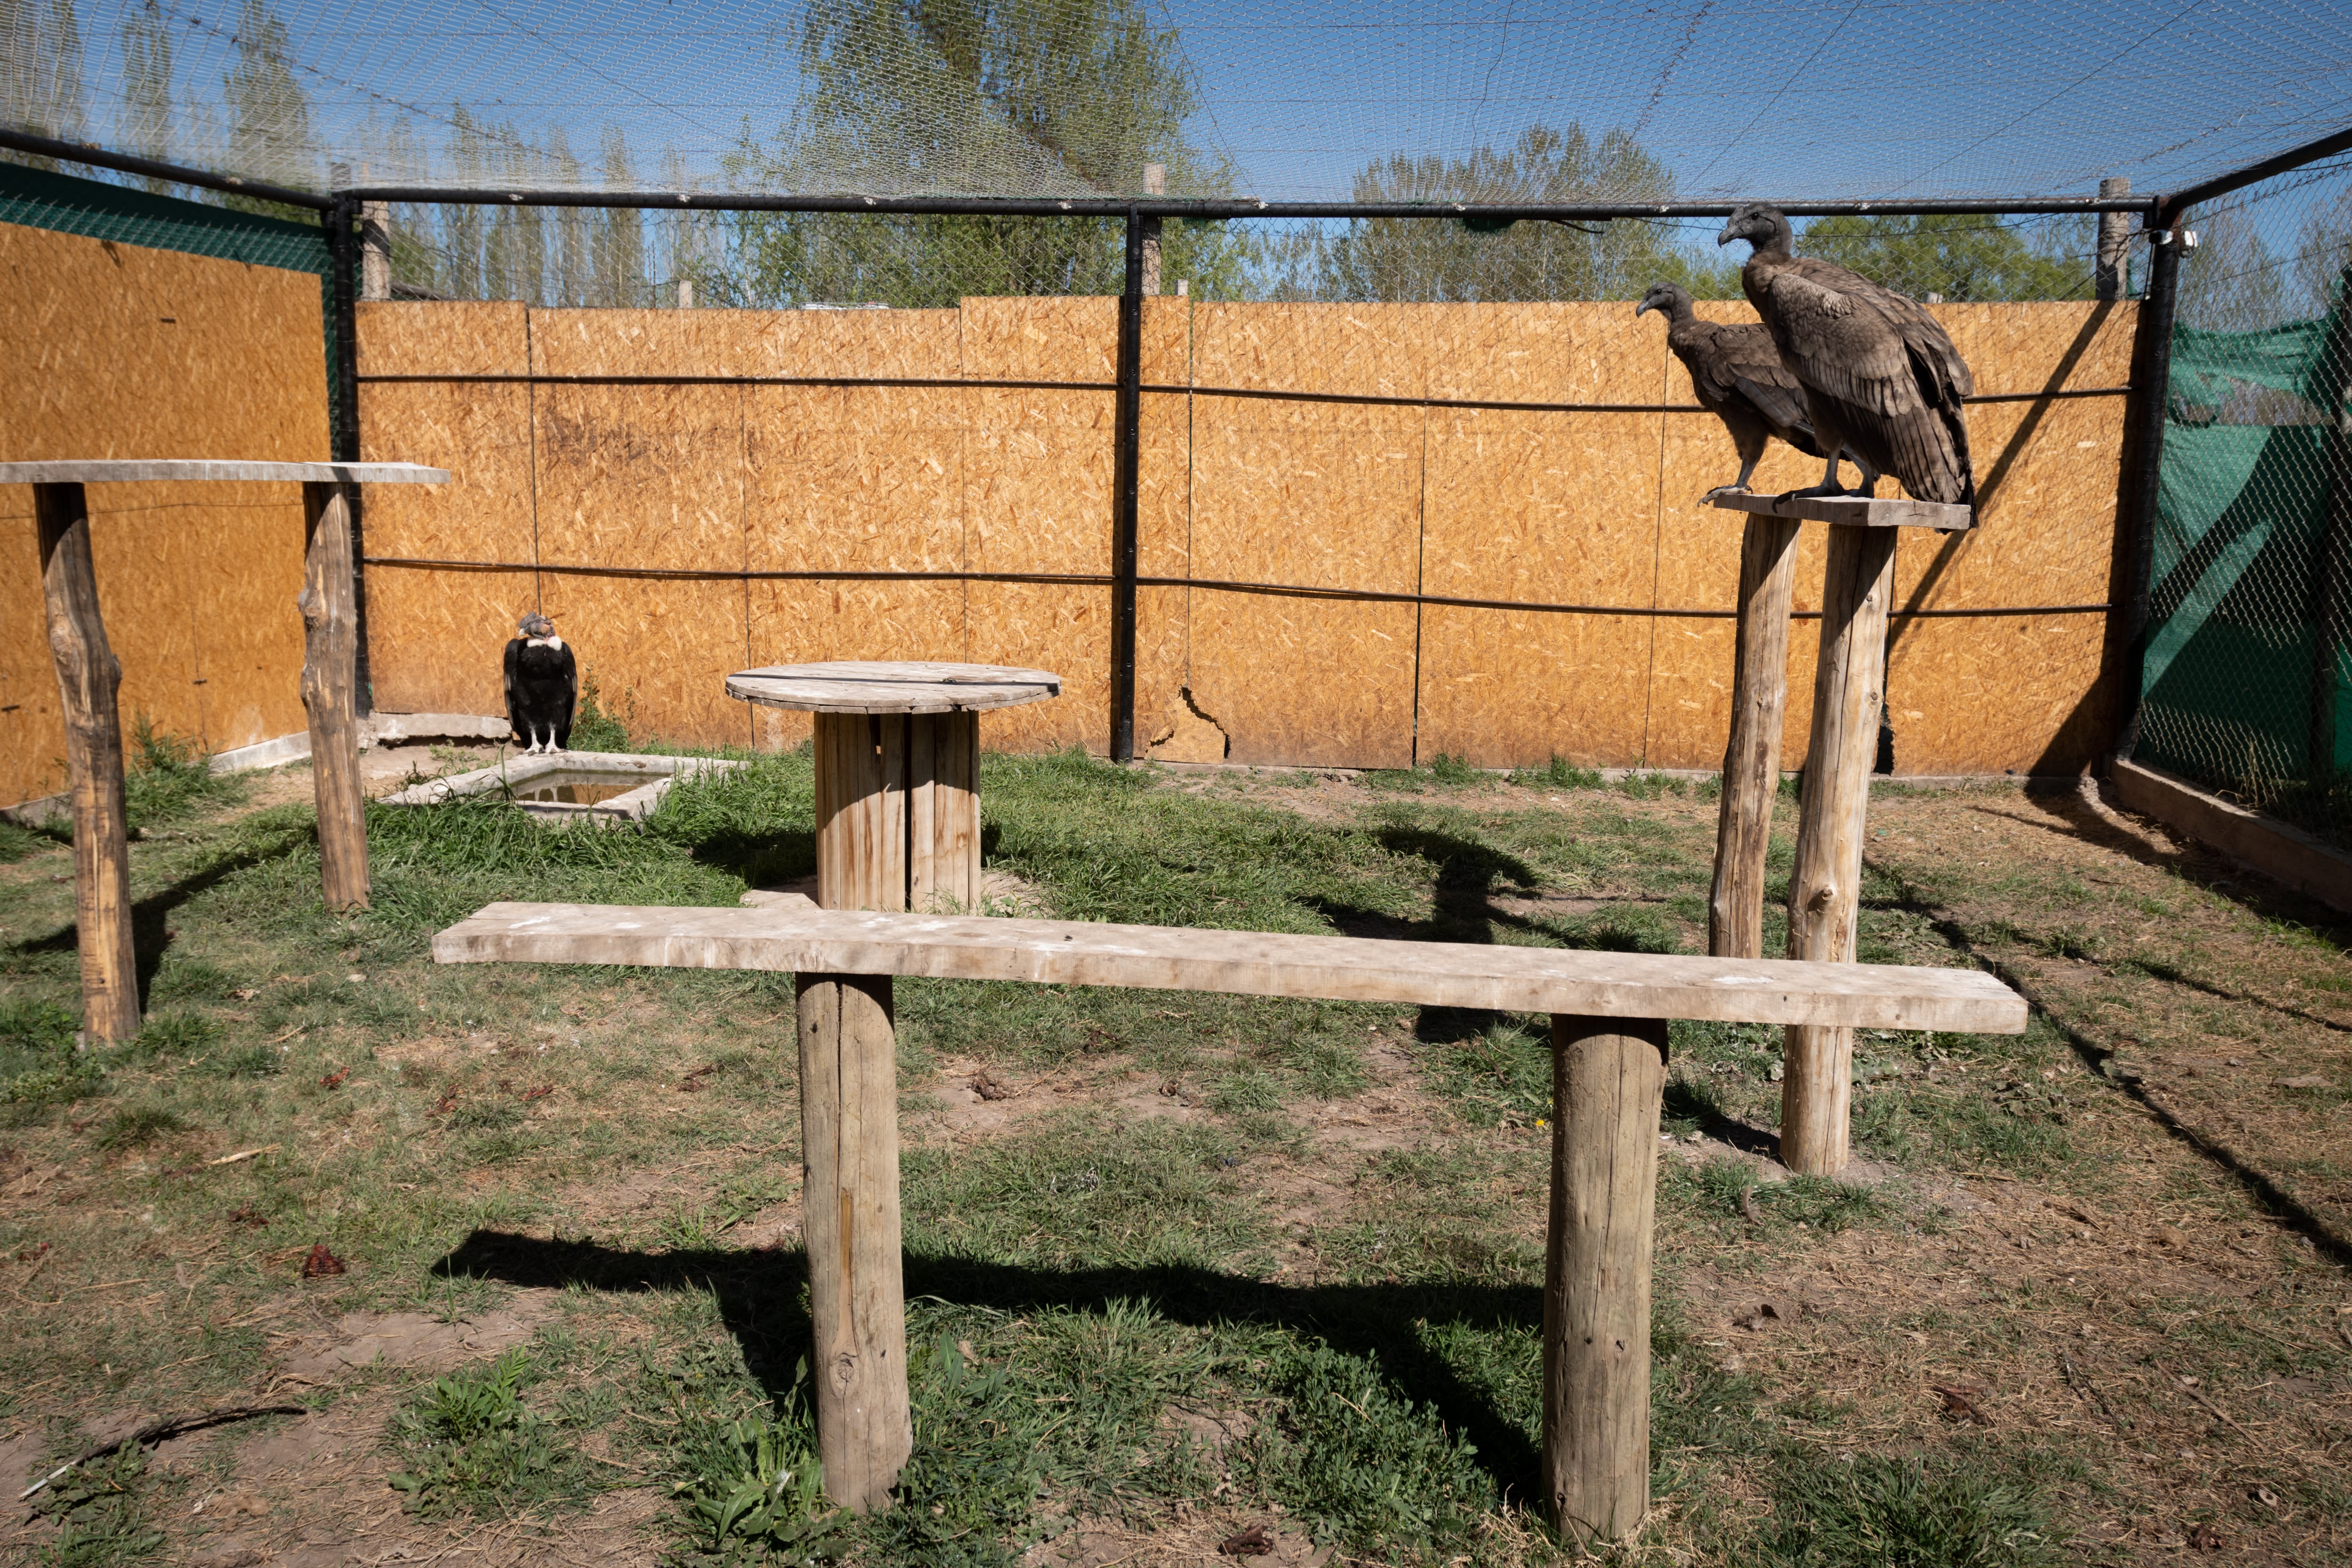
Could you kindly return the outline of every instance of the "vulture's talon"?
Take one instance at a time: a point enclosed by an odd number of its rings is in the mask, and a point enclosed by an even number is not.
[[[1700,499],[1709,500],[1718,497],[1737,494],[1741,495],[1752,493],[1748,486],[1742,484],[1734,483],[1717,486],[1710,489]]]

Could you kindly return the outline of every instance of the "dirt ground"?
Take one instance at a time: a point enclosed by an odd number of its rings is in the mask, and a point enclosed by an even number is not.
[[[1662,1399],[1730,1386],[1753,1403],[1736,1453],[1706,1440],[1661,1447],[1654,1521],[1625,1562],[1711,1563],[1740,1512],[1778,1508],[1773,1467],[1790,1454],[1955,1453],[2041,1489],[2079,1562],[2352,1563],[2352,968],[2336,917],[2089,794],[1890,789],[1873,801],[1863,945],[1866,961],[1981,963],[2032,1000],[2036,1031],[2021,1045],[1868,1036],[1857,1044],[1857,1159],[1835,1194],[1790,1181],[1772,1157],[1777,1040],[1728,1038],[1680,1057],[1663,1144],[1657,1281],[1685,1343]],[[541,1243],[782,1255],[798,1244],[797,1125],[787,1069],[761,1065],[760,1039],[784,1016],[772,995],[727,1001],[698,1036],[663,994],[609,973],[549,980],[505,1013],[416,959],[327,957],[224,994],[221,1028],[289,1054],[280,1077],[226,1081],[155,1142],[113,1142],[98,1100],[0,1131],[0,1288],[26,1335],[0,1414],[0,1482],[20,1490],[68,1455],[167,1415],[284,1402],[304,1412],[233,1421],[152,1446],[145,1482],[160,1559],[217,1567],[651,1563],[677,1542],[667,1487],[642,1468],[572,1511],[425,1523],[391,1487],[387,1423],[433,1376],[560,1338],[579,1387],[706,1324],[670,1286],[630,1290],[457,1281],[425,1266],[484,1228]],[[910,1188],[999,1151],[1046,1150],[1082,1125],[1115,1139],[1219,1135],[1277,1115],[1216,1177],[1260,1239],[1232,1268],[1278,1292],[1415,1278],[1444,1234],[1482,1237],[1477,1268],[1522,1281],[1543,1244],[1548,1136],[1538,1108],[1505,1097],[1469,1113],[1463,1044],[1406,1009],[1358,1024],[1344,1090],[1244,1097],[1272,1068],[1256,1040],[1204,1027],[1184,1051],[1130,1044],[1066,1052],[1012,1038],[916,1053],[900,1082]],[[1475,889],[1480,919],[1579,922],[1636,908],[1685,951],[1698,951],[1714,803],[1685,790],[1605,794],[1608,833],[1654,845],[1633,861],[1578,861],[1601,792],[1496,783],[1439,797],[1367,779],[1183,773],[1157,787],[1336,825],[1378,820],[1402,799],[1570,844],[1531,883]],[[1068,1519],[1021,1558],[1036,1567],[1367,1562],[1271,1507],[1207,1496]],[[398,1027],[268,1008],[270,995],[342,983],[431,1017]],[[55,854],[0,867],[11,942],[55,919]],[[1524,1510],[1498,1510],[1464,1562],[1547,1561],[1555,1552]],[[62,1552],[57,1520],[17,1512],[0,1530],[0,1562],[134,1560]],[[1161,1420],[1213,1458],[1248,1436],[1245,1412],[1175,1405]],[[474,762],[406,747],[371,756],[372,789]],[[635,1467],[618,1421],[581,1439],[592,1462]],[[307,773],[265,780],[246,813],[302,798]],[[348,1268],[304,1277],[323,1236]],[[1006,896],[1051,901],[1041,885],[1005,880]],[[496,1104],[462,1137],[458,1113]]]

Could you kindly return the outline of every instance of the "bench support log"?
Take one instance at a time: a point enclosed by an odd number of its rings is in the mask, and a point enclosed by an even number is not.
[[[77,925],[85,1038],[93,1042],[121,1043],[139,1034],[141,1020],[130,891],[123,749],[117,698],[121,668],[110,650],[100,610],[84,489],[80,483],[36,483],[35,499],[48,637],[59,687],[74,834]]]
[[[913,1445],[905,1338],[892,978],[802,973],[796,979],[804,1167],[803,1221],[810,1273],[818,1440],[826,1493],[840,1507],[861,1513],[884,1506]]]
[[[1837,963],[1853,963],[1869,784],[1878,740],[1884,688],[1885,631],[1892,592],[1897,533],[1893,530],[1833,525],[1829,531],[1821,647],[1816,679],[1810,757],[1805,773],[1789,910],[1789,958]],[[1851,1026],[1792,1026],[1786,1031],[1780,1158],[1788,1168],[1801,1174],[1833,1175],[1848,1162],[1853,1034]]]
[[[307,538],[305,585],[297,602],[305,625],[306,654],[300,684],[310,732],[324,901],[328,910],[338,912],[369,907],[369,875],[355,707],[357,627],[352,544],[351,487],[314,481],[303,485]]]
[[[1762,952],[1762,917],[1771,819],[1780,780],[1780,763],[1786,707],[1789,631],[1800,521],[1751,513],[1743,532],[1731,726],[1723,768],[1717,844],[1708,917],[1708,952],[1714,957],[1759,958]]]
[[[1638,1530],[1648,1507],[1651,1268],[1658,1133],[1667,1042],[1666,1022],[1555,1015],[1552,1019],[1555,1095],[1549,1218],[1543,1321],[1544,1384],[1543,1472],[1550,1512],[1559,1531],[1587,1544],[1628,1539]]]
[[[869,714],[817,712],[814,717],[818,871],[820,907],[924,913],[970,911],[980,903],[981,833],[978,805],[977,713]]]

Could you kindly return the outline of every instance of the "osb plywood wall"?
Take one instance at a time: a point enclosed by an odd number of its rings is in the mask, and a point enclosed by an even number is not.
[[[1059,670],[1062,700],[986,716],[985,745],[1107,748],[1109,591],[1099,585],[947,577],[854,582],[760,574],[822,572],[1096,575],[1109,572],[1116,308],[1110,300],[969,300],[956,311],[533,311],[518,305],[379,304],[361,310],[364,455],[446,466],[457,482],[371,498],[368,583],[375,703],[387,710],[499,711],[498,650],[525,609],[552,613],[609,700],[673,741],[795,744],[807,721],[728,702],[722,677],[747,665],[835,658],[971,659]],[[1737,459],[1664,345],[1664,324],[1621,305],[1235,305],[1154,300],[1146,312],[1139,485],[1140,574],[1138,641],[1139,737],[1175,759],[1394,767],[1445,752],[1482,764],[1717,765],[1727,726],[1740,519],[1698,504]],[[1987,395],[2033,395],[1970,409],[1984,527],[1965,536],[1905,533],[1889,690],[1898,773],[2071,772],[2092,759],[2112,723],[2102,673],[2133,307],[2042,304],[1938,308]],[[1789,764],[1803,759],[1818,623],[1801,618],[1791,637]],[[1811,483],[1819,465],[1778,448],[1757,475],[1759,489]],[[1799,609],[1817,610],[1823,542],[1814,526],[1801,541]],[[1501,601],[1504,608],[1266,592],[1268,587]],[[1468,404],[1620,405],[1619,410],[1472,407]]]
[[[320,285],[316,276],[0,224],[0,460],[88,458],[199,458],[316,461],[330,457]],[[218,752],[301,730],[302,626],[293,601],[301,589],[305,522],[299,484],[112,484],[89,488],[93,556],[109,640],[122,667],[121,712]],[[64,788],[64,743],[54,668],[47,651],[31,487],[0,485],[0,805],[40,797]]]

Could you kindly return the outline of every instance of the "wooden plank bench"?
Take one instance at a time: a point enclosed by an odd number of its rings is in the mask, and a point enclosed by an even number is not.
[[[882,1505],[912,1448],[903,1309],[892,976],[1190,990],[1550,1014],[1556,1103],[1544,1310],[1543,1472],[1550,1511],[1561,1529],[1589,1542],[1628,1537],[1647,1511],[1649,1330],[1654,1178],[1669,1019],[1986,1033],[2022,1032],[2026,1003],[1989,973],[1968,970],[1654,955],[789,907],[647,908],[499,902],[436,936],[436,963],[509,962],[740,969],[795,973],[804,1163],[803,1215],[814,1325],[819,1446],[828,1494],[853,1510]]]

